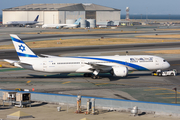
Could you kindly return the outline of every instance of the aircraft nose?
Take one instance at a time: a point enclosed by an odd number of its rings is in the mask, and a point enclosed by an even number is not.
[[[170,67],[170,64],[167,62],[164,67],[165,67],[165,69]]]

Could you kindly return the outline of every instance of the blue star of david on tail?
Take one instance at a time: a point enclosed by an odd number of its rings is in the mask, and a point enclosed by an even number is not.
[[[23,51],[21,52],[26,51],[25,48],[26,47],[21,44],[19,47],[19,50]]]

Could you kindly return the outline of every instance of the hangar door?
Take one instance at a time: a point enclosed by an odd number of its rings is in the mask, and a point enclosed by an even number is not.
[[[96,11],[86,11],[86,19],[96,19]]]

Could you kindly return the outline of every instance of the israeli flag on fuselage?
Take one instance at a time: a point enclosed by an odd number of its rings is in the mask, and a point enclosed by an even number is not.
[[[18,36],[14,34],[10,34],[12,40],[17,53],[20,60],[24,60],[30,58],[38,58],[38,56],[24,43]]]

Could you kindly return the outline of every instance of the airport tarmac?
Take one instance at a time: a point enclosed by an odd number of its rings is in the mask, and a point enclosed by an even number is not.
[[[100,79],[94,79],[83,77],[83,73],[59,74],[60,73],[54,74],[37,72],[16,68],[0,68],[0,89],[13,89],[17,88],[30,89],[35,88],[35,92],[47,92],[65,94],[71,94],[75,95],[80,94],[86,96],[92,96],[103,97],[116,98],[130,100],[135,100],[156,102],[173,103],[175,98],[174,92],[171,88],[177,87],[178,91],[180,89],[179,74],[176,76],[163,77],[151,76],[151,72],[135,72],[129,73],[128,77],[124,78],[113,77],[109,74],[99,74],[103,77]],[[35,53],[40,54],[58,55],[65,56],[70,56],[97,55],[113,55],[117,54],[121,55],[125,55],[125,51],[129,51],[129,55],[134,54],[146,54],[142,51],[154,50],[173,49],[180,49],[180,43],[158,43],[154,44],[152,43],[150,44],[144,44],[122,45],[100,46],[73,47],[34,49]],[[29,32],[33,31],[38,32],[43,29],[27,28],[20,28],[15,33],[15,29],[8,28],[4,30],[0,28],[0,43],[6,44],[10,44],[12,43],[9,36],[11,32],[18,34],[26,41],[31,41],[53,39],[58,39],[63,37],[64,39],[71,38],[82,38],[84,37],[89,38],[93,37],[97,38],[102,37],[102,34],[80,35],[81,34],[75,35],[40,35],[42,34],[29,35],[19,34],[23,31]],[[103,34],[103,37],[133,37],[138,34],[138,35],[157,34],[177,34],[180,32],[178,30],[174,31],[157,31],[153,30],[158,26],[149,26],[145,27],[135,27],[119,28],[115,30],[134,31],[146,31],[143,33],[132,33],[110,34]],[[154,54],[164,58],[171,63],[171,68],[176,69],[180,72],[180,63],[179,65],[180,55],[160,54]],[[18,59],[15,50],[0,50],[0,59]],[[83,31],[85,30],[78,29],[74,31]],[[49,29],[45,29],[45,31],[50,31]],[[53,29],[52,31],[57,31],[57,29]],[[68,31],[67,29],[62,31]]]
[[[37,41],[48,40],[67,39],[73,39],[92,38],[102,38],[100,37],[109,38],[113,38],[111,37],[118,38],[133,38],[134,36],[141,35],[152,35],[159,34],[157,35],[168,34],[178,34],[180,31],[180,30],[178,30],[180,27],[180,26],[168,26],[170,27],[164,26],[145,26],[147,27],[141,26],[129,26],[125,27],[119,27],[116,29],[109,29],[111,28],[105,29],[51,29],[33,28],[25,28],[11,27],[3,28],[5,27],[0,27],[0,41],[1,45],[10,44],[11,44],[11,40],[9,34],[17,34],[22,40],[27,41]],[[44,32],[85,32],[85,33],[87,32],[87,34],[40,34]],[[121,33],[92,33],[87,31],[119,31]],[[31,33],[33,32],[37,34],[25,34],[27,33]],[[165,29],[167,29],[174,29],[176,30],[171,30],[169,31]]]
[[[101,79],[93,79],[89,77],[83,77],[83,73],[56,74],[38,72],[16,68],[2,68],[0,71],[0,89],[16,89],[14,88],[30,89],[34,88],[36,92],[44,92],[53,93],[66,94],[75,95],[80,94],[84,96],[105,97],[112,98],[116,98],[130,100],[148,101],[152,102],[156,102],[173,103],[175,95],[173,89],[175,86],[178,90],[180,89],[179,72],[177,76],[160,77],[156,76],[151,76],[151,72],[129,72],[128,77],[123,78],[119,77],[114,77],[109,74],[100,74]],[[171,68],[176,69],[180,72],[180,67],[179,60],[175,60],[173,61],[169,61],[171,65]]]

